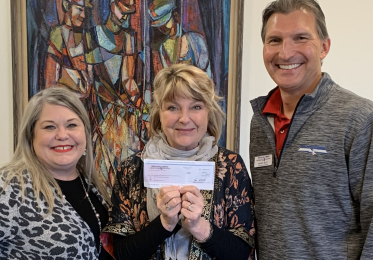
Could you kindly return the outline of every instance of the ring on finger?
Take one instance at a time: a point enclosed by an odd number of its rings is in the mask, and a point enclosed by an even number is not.
[[[168,212],[171,208],[168,204],[168,203],[165,204],[166,210],[168,210]]]
[[[187,209],[190,211],[192,211],[192,207],[193,209],[192,205],[194,204],[191,203],[188,207]]]

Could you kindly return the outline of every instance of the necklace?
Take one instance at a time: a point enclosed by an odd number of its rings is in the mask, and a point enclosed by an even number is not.
[[[82,179],[80,173],[79,176],[81,182],[86,196],[96,217],[98,221],[99,229],[101,235],[102,228],[101,227],[100,215],[97,212],[93,204],[90,199],[87,191],[85,187]],[[100,255],[101,251],[102,243],[100,239],[99,238],[100,242],[98,254]]]

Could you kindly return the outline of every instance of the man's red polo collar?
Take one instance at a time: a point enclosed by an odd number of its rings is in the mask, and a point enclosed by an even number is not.
[[[281,93],[279,88],[277,88],[272,94],[267,102],[265,107],[264,108],[262,113],[263,115],[270,114],[274,115],[275,134],[276,138],[276,149],[277,157],[279,157],[282,148],[285,140],[290,123],[291,120],[286,117],[281,111],[282,106],[282,102]]]

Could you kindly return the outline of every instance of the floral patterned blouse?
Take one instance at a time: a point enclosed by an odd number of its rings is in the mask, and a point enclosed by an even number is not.
[[[255,235],[253,206],[251,181],[244,163],[241,156],[224,148],[219,147],[218,153],[213,156],[210,160],[216,162],[215,172],[214,191],[201,190],[204,200],[204,207],[202,215],[205,219],[211,222],[219,228],[230,231],[243,240],[252,248],[250,259],[254,259]],[[144,228],[149,224],[149,219],[147,213],[147,205],[146,200],[147,190],[144,186],[143,173],[143,165],[141,152],[127,158],[123,163],[120,170],[117,174],[113,190],[112,200],[113,206],[112,210],[109,214],[109,222],[103,232],[117,234],[125,236],[134,234]],[[191,245],[189,259],[213,259],[202,250],[197,242],[193,239]],[[157,254],[164,257],[164,244],[160,248],[161,252],[155,252],[151,259],[156,259]]]

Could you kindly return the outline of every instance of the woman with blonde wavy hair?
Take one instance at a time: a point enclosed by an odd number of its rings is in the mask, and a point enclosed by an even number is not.
[[[126,159],[122,164],[121,169],[117,174],[112,195],[112,209],[109,222],[104,231],[113,234],[114,254],[117,260],[124,259],[156,259],[179,260],[194,259],[205,260],[252,259],[254,251],[254,226],[251,182],[246,167],[240,155],[217,145],[221,134],[225,115],[218,104],[220,97],[215,94],[214,83],[203,70],[190,65],[178,64],[161,70],[155,77],[153,100],[150,117],[150,126],[151,138],[142,151]],[[168,186],[160,188],[148,188],[144,186],[144,159],[200,161],[211,161],[215,163],[214,190],[200,190],[195,186]]]
[[[94,168],[89,119],[83,104],[75,94],[65,88],[53,87],[41,91],[31,98],[25,110],[20,129],[17,148],[10,162],[0,169],[0,258],[13,259],[39,259],[49,257],[48,259],[113,259],[104,249],[99,238],[101,230],[108,220],[108,205],[109,197]]]

